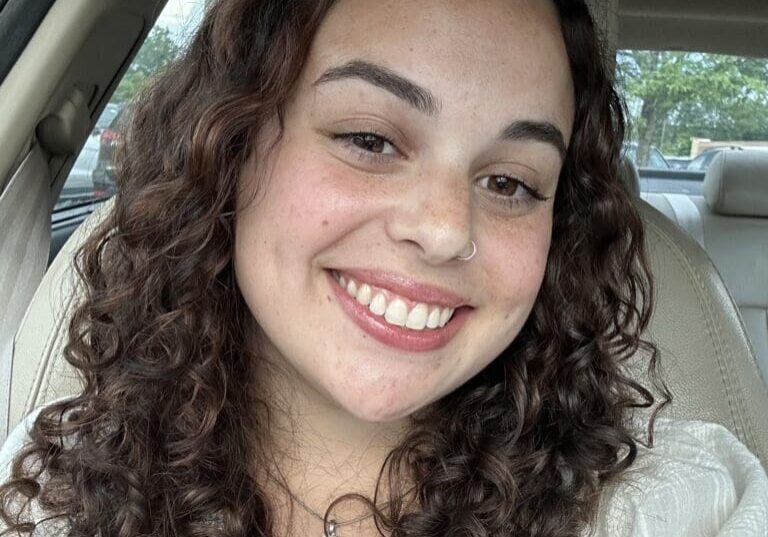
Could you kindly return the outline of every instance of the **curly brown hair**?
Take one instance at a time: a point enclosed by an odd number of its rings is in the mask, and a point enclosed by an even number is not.
[[[69,536],[273,535],[274,511],[262,485],[253,477],[253,461],[263,461],[263,447],[251,439],[268,437],[268,404],[248,389],[256,358],[246,343],[253,319],[236,285],[233,266],[235,200],[239,175],[267,118],[282,118],[291,90],[299,77],[313,36],[334,0],[221,0],[211,7],[187,50],[135,101],[120,163],[115,206],[78,252],[75,263],[85,296],[71,319],[65,357],[83,379],[83,393],[43,408],[30,431],[31,440],[13,461],[11,479],[0,487],[0,514],[10,530],[30,534],[42,520],[24,519],[24,505],[35,499],[52,520],[63,519]],[[628,423],[633,408],[659,408],[651,392],[625,374],[623,363],[641,350],[655,379],[656,348],[641,338],[653,305],[652,281],[644,249],[642,221],[617,176],[625,125],[622,104],[614,88],[589,11],[582,0],[556,0],[576,95],[575,125],[556,196],[552,242],[544,281],[530,318],[512,344],[482,372],[439,401],[414,414],[407,435],[381,466],[379,485],[386,476],[391,500],[385,513],[370,503],[378,529],[396,536],[574,536],[586,528],[595,514],[601,488],[633,464],[640,440]],[[418,510],[405,510],[400,499],[404,471],[417,486]]]

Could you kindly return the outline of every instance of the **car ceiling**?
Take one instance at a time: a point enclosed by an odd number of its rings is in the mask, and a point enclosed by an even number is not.
[[[648,49],[681,50],[768,57],[768,0],[619,0],[618,19],[619,49]]]

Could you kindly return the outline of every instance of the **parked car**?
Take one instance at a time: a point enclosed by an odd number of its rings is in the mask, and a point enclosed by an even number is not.
[[[665,160],[668,162],[672,169],[680,170],[684,170],[688,168],[688,166],[692,160],[690,157],[665,156]]]
[[[103,126],[99,128],[97,123],[99,138],[99,149],[95,167],[93,171],[93,188],[95,197],[109,197],[115,193],[115,182],[114,178],[115,168],[114,160],[117,149],[123,140],[122,122],[125,116],[125,107],[121,104],[110,104],[113,108],[107,115],[107,119],[102,122]]]
[[[94,128],[93,133],[95,135],[101,135],[103,130],[111,126],[122,110],[124,104],[110,102],[105,107],[102,113],[99,117]]]
[[[725,147],[706,150],[695,157],[688,165],[687,169],[693,171],[706,171],[710,164],[717,155],[727,150],[732,150],[739,151],[744,149],[738,146],[732,146],[730,147]]]
[[[108,103],[102,112],[76,160],[59,196],[54,210],[59,210],[85,203],[90,203],[109,197],[114,193],[114,189],[105,187],[109,181],[104,176],[106,165],[100,160],[107,154],[102,148],[105,144],[104,138],[112,136],[109,129],[122,109],[122,105],[114,103]],[[99,179],[99,187],[96,189],[95,173],[101,164],[101,175]]]
[[[638,167],[646,167],[662,169],[671,169],[672,167],[659,149],[655,146],[651,146],[647,164],[640,163],[637,158],[638,146],[637,142],[624,143],[624,151],[625,155],[632,159]]]

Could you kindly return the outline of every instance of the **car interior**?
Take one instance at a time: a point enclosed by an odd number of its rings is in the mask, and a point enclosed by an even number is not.
[[[0,0],[0,165],[0,370],[0,442],[33,408],[79,390],[77,377],[62,356],[69,316],[81,297],[71,262],[75,251],[112,205],[107,198],[54,210],[69,176],[100,117],[166,5],[180,0]],[[627,158],[623,163],[621,178],[635,200],[645,223],[647,245],[656,279],[656,308],[646,338],[658,344],[663,378],[675,398],[660,416],[717,422],[731,431],[768,466],[768,269],[768,152],[749,150],[719,154],[706,171],[702,195],[641,192],[639,167]],[[590,3],[610,57],[619,49],[694,51],[768,58],[768,4],[763,0],[699,0],[594,0]],[[627,366],[642,384],[649,384],[644,368],[648,356],[640,355]]]

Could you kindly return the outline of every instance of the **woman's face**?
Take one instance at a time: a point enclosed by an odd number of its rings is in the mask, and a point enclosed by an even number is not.
[[[322,22],[295,92],[287,108],[282,139],[272,148],[274,129],[262,134],[254,160],[243,172],[235,251],[237,281],[253,315],[265,334],[268,353],[288,367],[298,388],[365,421],[389,421],[406,416],[458,388],[496,358],[518,334],[533,306],[543,278],[550,243],[554,196],[574,116],[573,89],[556,7],[540,0],[339,0]],[[476,242],[477,253],[469,262],[455,259],[470,252],[470,240]]]

